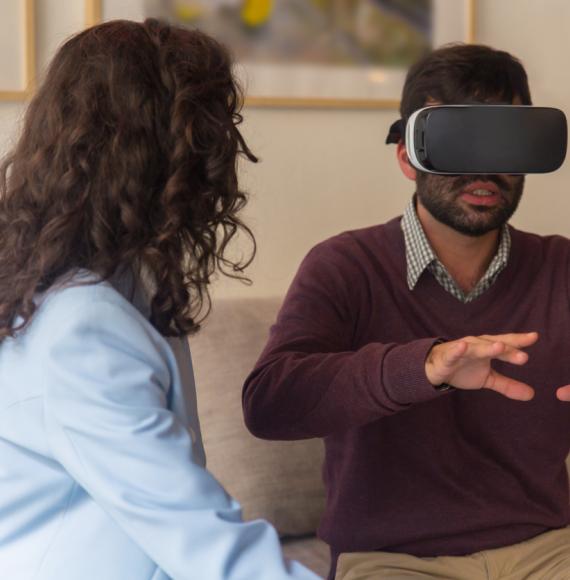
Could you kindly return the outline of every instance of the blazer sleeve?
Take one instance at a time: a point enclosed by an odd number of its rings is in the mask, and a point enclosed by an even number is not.
[[[201,578],[230,580],[259,578],[313,580],[317,577],[297,563],[283,560],[276,531],[264,521],[243,523],[239,506],[194,458],[192,436],[187,429],[168,408],[168,404],[174,360],[163,338],[133,311],[120,304],[100,300],[65,313],[40,356],[45,380],[45,419],[49,442],[55,457],[82,487],[164,572],[175,579],[195,578],[198,570]]]

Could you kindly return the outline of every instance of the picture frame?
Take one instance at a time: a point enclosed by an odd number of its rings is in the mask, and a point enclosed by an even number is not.
[[[20,86],[12,87],[5,87],[0,85],[0,101],[4,102],[9,101],[25,101],[32,95],[35,89],[36,77],[36,46],[35,29],[36,7],[35,0],[17,0],[21,13],[21,28],[20,33],[22,37],[20,49],[22,51],[20,75],[21,79]]]
[[[315,65],[305,66],[294,65],[256,64],[246,62],[238,64],[238,74],[246,90],[246,105],[255,107],[359,109],[398,109],[402,87],[405,78],[406,68],[385,68],[362,66],[326,67]],[[433,16],[433,47],[455,41],[472,43],[476,40],[477,0],[431,0]],[[146,16],[142,0],[85,0],[89,25],[116,17],[142,20]]]
[[[85,5],[84,9],[85,17],[85,26],[88,27],[92,26],[101,22],[102,18],[102,5],[101,0],[85,0]]]

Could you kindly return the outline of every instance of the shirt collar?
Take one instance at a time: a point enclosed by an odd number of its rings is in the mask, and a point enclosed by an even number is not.
[[[413,290],[424,270],[437,258],[427,238],[417,215],[415,207],[415,196],[408,205],[405,211],[401,222],[401,226],[404,236],[406,252],[407,272],[407,283],[410,290]]]
[[[423,272],[433,263],[439,261],[426,236],[416,211],[416,197],[414,196],[406,208],[401,221],[401,227],[404,235],[407,267],[407,282],[409,289],[413,290]],[[496,253],[487,270],[483,279],[487,280],[495,276],[505,267],[510,253],[511,239],[508,224],[503,224],[499,245]]]

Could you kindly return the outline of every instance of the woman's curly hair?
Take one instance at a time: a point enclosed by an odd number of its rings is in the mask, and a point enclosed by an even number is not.
[[[239,131],[242,95],[232,72],[232,60],[224,47],[205,34],[150,19],[142,23],[118,20],[93,27],[66,41],[52,61],[45,80],[28,108],[21,137],[0,168],[0,341],[26,327],[35,313],[34,296],[81,268],[92,271],[105,281],[125,266],[151,275],[155,289],[151,304],[151,322],[164,335],[184,335],[198,330],[197,316],[211,305],[207,286],[216,270],[246,281],[242,274],[255,255],[255,241],[251,232],[235,215],[246,205],[246,194],[239,189],[236,164],[240,153],[257,162]],[[235,262],[227,256],[228,242],[241,230],[253,242],[250,257]]]

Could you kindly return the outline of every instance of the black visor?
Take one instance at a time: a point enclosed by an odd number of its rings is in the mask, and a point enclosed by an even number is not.
[[[567,126],[565,114],[556,108],[510,105],[443,105],[423,108],[413,113],[406,126],[405,139],[408,156],[412,165],[422,171],[441,174],[523,174],[552,172],[559,168],[565,159],[567,144]],[[389,136],[390,142],[395,142],[398,127]]]

